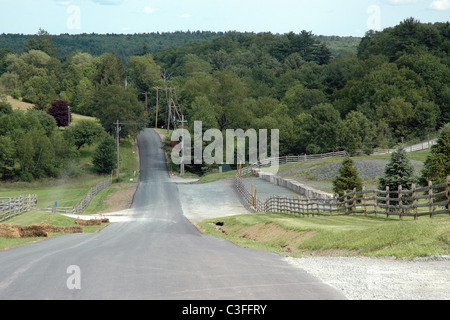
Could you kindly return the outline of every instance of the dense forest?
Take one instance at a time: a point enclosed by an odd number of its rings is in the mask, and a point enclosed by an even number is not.
[[[107,132],[114,134],[113,122],[117,119],[126,124],[121,135],[137,133],[141,124],[155,126],[156,86],[159,94],[159,111],[158,126],[164,126],[167,118],[167,87],[175,98],[191,129],[194,121],[203,121],[203,129],[280,129],[280,151],[281,155],[325,152],[341,150],[370,152],[377,147],[392,147],[404,139],[418,139],[435,132],[450,120],[450,23],[425,24],[410,18],[380,32],[368,31],[353,51],[355,39],[317,36],[307,31],[286,34],[229,32],[224,34],[198,33],[177,34],[177,40],[170,45],[151,46],[138,36],[98,36],[98,44],[83,42],[84,35],[80,36],[76,47],[68,46],[71,51],[62,53],[57,38],[40,29],[39,34],[26,40],[21,50],[11,44],[7,47],[0,43],[0,85],[11,94],[35,105],[34,123],[38,121],[56,100],[66,100],[74,112],[97,117]],[[0,150],[0,166],[24,167],[22,144],[32,126],[30,120],[22,119],[20,134],[10,126],[0,125],[0,143],[10,146]],[[11,112],[3,101],[4,108],[0,108],[0,123],[11,122]],[[52,129],[45,133],[51,141],[56,138]],[[37,150],[34,154],[35,162],[42,163]],[[127,45],[126,38],[132,39],[136,46]],[[64,166],[63,158],[53,167]],[[55,175],[56,169],[48,171],[48,175]],[[113,37],[121,38],[113,45]],[[45,132],[45,126],[41,124],[41,133]],[[160,34],[161,44],[166,35]],[[203,39],[194,39],[197,34]],[[132,50],[124,54],[125,48]]]
[[[226,34],[222,32],[215,32],[201,31],[189,32],[179,32],[132,34],[74,34],[76,35],[67,34],[53,35],[52,38],[55,50],[61,59],[68,58],[74,51],[79,51],[98,56],[104,53],[114,53],[124,61],[134,55],[140,55],[150,53],[155,53],[167,47],[179,47],[191,42],[208,41]],[[15,53],[22,53],[28,50],[36,35],[12,34],[0,34],[0,48],[9,48]]]
[[[154,54],[168,47],[180,47],[188,43],[194,42],[209,41],[233,33],[232,32],[189,31],[185,32],[172,32],[133,34],[68,34],[52,35],[52,40],[56,51],[60,59],[64,59],[70,56],[74,51],[79,51],[93,55],[98,56],[104,53],[114,53],[125,62],[132,56],[137,55],[141,55],[149,53]],[[361,38],[355,37],[348,37],[326,36],[321,35],[313,37],[327,44],[333,56],[337,56],[344,51],[356,51]],[[24,53],[33,42],[35,35],[15,34],[3,34],[0,34],[0,48],[9,49],[14,53]]]

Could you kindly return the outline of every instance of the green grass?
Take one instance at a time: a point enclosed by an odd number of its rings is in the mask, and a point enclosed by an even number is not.
[[[21,195],[33,194],[37,194],[38,198],[38,207],[42,208],[51,207],[57,202],[58,207],[72,207],[78,204],[87,194],[90,189],[98,183],[111,177],[108,175],[99,175],[92,172],[92,165],[90,162],[95,146],[83,146],[80,153],[80,166],[84,167],[83,174],[79,177],[67,179],[66,178],[50,179],[41,180],[28,183],[24,182],[6,183],[7,182],[0,183],[0,197],[13,197]],[[129,183],[132,178],[134,182],[138,183],[139,166],[137,156],[137,151],[129,140],[123,140],[120,149],[120,177],[119,181],[113,179],[113,182]],[[95,199],[91,202],[101,207],[102,205],[99,200],[103,199],[112,191],[107,188],[98,195],[100,199]],[[133,175],[136,170],[136,177]]]
[[[5,223],[24,226],[42,223],[47,223],[56,226],[77,226],[74,218],[70,218],[65,216],[44,211],[35,210],[14,217],[7,220]],[[0,251],[10,248],[19,246],[38,241],[45,239],[41,237],[13,238],[4,238],[0,237]],[[83,226],[83,233],[93,233],[106,226],[108,224],[101,224],[103,225],[89,226]],[[52,233],[50,237],[61,235],[61,233]]]
[[[358,256],[381,257],[388,256],[414,258],[419,256],[446,255],[450,254],[450,219],[447,215],[437,216],[431,219],[427,217],[422,217],[417,220],[410,218],[405,218],[401,221],[397,218],[390,218],[370,216],[302,217],[278,213],[259,213],[206,220],[198,224],[199,228],[206,233],[229,240],[245,247],[267,250],[298,257],[303,256],[320,255]],[[223,229],[226,233],[216,230],[213,221],[227,221]]]
[[[111,177],[108,175],[99,175],[94,173],[92,169],[91,158],[96,146],[83,146],[80,151],[80,165],[82,168],[82,173],[79,177],[67,179],[69,178],[48,179],[27,183],[23,182],[7,183],[0,183],[0,197],[13,197],[21,195],[33,194],[37,194],[38,198],[38,207],[42,208],[53,207],[57,201],[58,207],[73,207],[82,201],[90,189],[98,183]],[[127,139],[123,139],[120,146],[120,175],[119,179],[113,179],[114,185],[129,184],[132,178],[134,183],[139,183],[139,166],[137,148],[133,146],[132,142]],[[54,214],[44,211],[34,210],[6,220],[1,223],[12,223],[20,225],[27,225],[41,223],[48,223],[58,226],[73,226],[75,220],[62,215]],[[100,192],[93,198],[83,214],[96,214],[101,211],[108,209],[108,205],[106,199],[113,193],[120,192],[120,188],[108,187]],[[12,239],[0,238],[0,250],[36,241],[43,238],[34,238]],[[84,232],[94,232],[98,230],[99,226],[84,226]],[[136,170],[136,176],[133,174]]]
[[[200,178],[196,183],[207,183],[214,182],[219,180],[226,179],[234,178],[236,174],[237,171],[236,170],[233,170],[225,172],[219,173],[221,172],[214,173],[210,173],[205,175],[201,177]]]

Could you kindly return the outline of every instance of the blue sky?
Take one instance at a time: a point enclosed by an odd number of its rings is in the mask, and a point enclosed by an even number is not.
[[[450,13],[450,0],[267,0],[53,0],[0,0],[0,33],[13,33],[36,34],[40,27],[52,34],[68,33],[72,34],[85,33],[132,33],[186,31],[238,31],[284,33],[292,31],[297,33],[304,29],[318,35],[361,36],[369,29],[379,30],[392,26],[409,17],[413,17],[423,22],[449,21]]]

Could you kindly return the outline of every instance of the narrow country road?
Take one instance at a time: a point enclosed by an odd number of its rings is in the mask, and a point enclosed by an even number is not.
[[[346,299],[340,293],[304,271],[287,264],[279,255],[263,251],[242,248],[222,239],[203,235],[185,218],[180,204],[177,185],[169,180],[160,139],[154,130],[147,129],[138,136],[141,166],[141,181],[134,198],[132,221],[111,224],[100,232],[93,234],[76,234],[60,236],[0,252],[0,299],[172,299],[183,300],[264,299],[268,300],[287,299],[295,300],[312,299]]]

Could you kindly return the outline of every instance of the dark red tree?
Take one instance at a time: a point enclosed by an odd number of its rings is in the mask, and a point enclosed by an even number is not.
[[[68,105],[68,102],[63,100],[59,100],[52,103],[52,106],[48,109],[48,114],[52,115],[55,119],[58,127],[65,127],[69,125],[70,123],[70,113]]]

